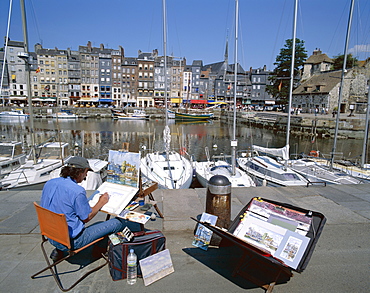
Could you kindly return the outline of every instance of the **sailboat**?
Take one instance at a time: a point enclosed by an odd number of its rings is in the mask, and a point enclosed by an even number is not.
[[[240,168],[246,172],[260,184],[274,187],[285,186],[304,186],[308,184],[308,180],[287,166],[282,162],[280,162],[269,156],[259,154],[261,153],[265,153],[273,156],[277,158],[288,159],[289,157],[289,147],[288,145],[282,148],[264,148],[256,145],[252,145],[252,152],[241,152],[241,156],[239,156],[237,160]]]
[[[252,156],[242,156],[237,159],[239,166],[250,175],[255,178],[264,185],[277,186],[302,186],[307,185],[308,181],[292,169],[288,168],[286,163],[283,164],[268,156],[254,155],[253,151],[258,151],[281,158],[285,161],[289,159],[289,143],[291,107],[294,77],[294,62],[296,38],[296,24],[297,18],[298,0],[295,0],[294,12],[293,33],[292,56],[290,79],[289,102],[288,120],[287,124],[286,145],[285,147],[278,149],[266,148],[253,145],[252,148]]]
[[[144,178],[158,183],[159,188],[164,189],[186,189],[190,187],[192,180],[193,170],[190,161],[180,154],[170,149],[171,137],[170,129],[168,125],[168,116],[167,87],[167,42],[166,5],[166,1],[162,0],[163,12],[163,29],[164,51],[164,63],[165,97],[165,102],[166,112],[165,110],[166,125],[163,132],[164,146],[165,151],[148,152],[141,160],[141,174]]]
[[[33,113],[31,93],[30,70],[29,58],[27,26],[25,6],[23,0],[21,0],[21,6],[24,41],[24,48],[25,52],[21,56],[25,63],[26,69],[26,77],[28,102],[30,117],[31,149],[26,161],[21,166],[4,177],[0,182],[0,189],[23,188],[29,189],[37,186],[37,189],[41,188],[46,181],[52,178],[51,175],[52,171],[62,166],[69,158],[69,144],[62,142],[46,142],[39,145],[35,144]]]
[[[231,160],[231,164],[227,162],[226,157],[224,159],[216,158],[214,160],[210,160],[209,155],[208,148],[206,148],[207,161],[203,162],[195,162],[194,166],[197,178],[199,182],[203,187],[207,187],[208,182],[212,176],[217,175],[222,175],[226,177],[230,182],[232,187],[248,187],[255,186],[255,184],[251,177],[249,176],[243,171],[236,166],[236,148],[237,144],[236,135],[236,103],[237,85],[237,81],[238,63],[237,58],[238,22],[239,8],[238,4],[238,0],[236,0],[235,11],[235,52],[234,57],[235,61],[234,72],[234,108],[233,131],[233,136],[231,142],[232,151]]]
[[[26,159],[26,154],[23,152],[22,147],[22,143],[20,142],[13,141],[9,142],[0,142],[0,178],[6,175],[12,171],[20,167],[20,165],[24,164]]]
[[[292,169],[298,172],[304,176],[311,181],[321,182],[325,182],[329,184],[356,184],[363,183],[360,179],[353,177],[346,173],[335,167],[334,162],[334,158],[336,150],[336,144],[338,135],[339,123],[339,112],[336,119],[336,124],[334,138],[333,148],[331,154],[330,165],[321,164],[317,161],[306,159],[292,160],[288,161],[288,163]],[[343,68],[342,67],[341,79],[339,88],[338,105],[338,109],[340,109],[341,101],[343,90],[343,86],[346,70],[346,63],[348,47],[349,38],[351,26],[353,11],[354,4],[354,0],[352,0],[350,10],[348,22],[344,53]]]

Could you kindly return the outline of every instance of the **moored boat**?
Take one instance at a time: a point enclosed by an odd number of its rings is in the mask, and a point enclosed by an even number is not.
[[[214,118],[214,114],[213,113],[209,113],[191,112],[184,112],[168,110],[169,117],[180,120],[209,120]]]
[[[22,118],[24,119],[29,117],[29,114],[23,113],[25,112],[21,109],[15,109],[8,111],[4,111],[0,112],[0,118]]]
[[[149,120],[149,116],[144,110],[134,109],[132,113],[127,112],[126,114],[124,111],[120,111],[112,109],[112,112],[113,118],[121,120]]]
[[[0,142],[0,177],[2,177],[14,170],[18,168],[23,164],[25,163],[26,159],[26,155],[23,151],[21,142]]]
[[[0,180],[0,185],[2,189],[24,188],[25,189],[42,189],[44,183],[53,177],[51,173],[56,169],[60,168],[63,164],[67,162],[70,157],[69,154],[69,143],[57,142],[47,142],[36,147],[36,158],[33,157],[33,153],[32,151],[23,165],[6,175],[3,179]]]

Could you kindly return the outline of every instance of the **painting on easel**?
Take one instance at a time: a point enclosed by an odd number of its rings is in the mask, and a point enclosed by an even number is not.
[[[115,183],[129,186],[139,188],[140,159],[140,153],[126,152],[121,151],[109,150],[108,165],[108,171],[107,182]]]

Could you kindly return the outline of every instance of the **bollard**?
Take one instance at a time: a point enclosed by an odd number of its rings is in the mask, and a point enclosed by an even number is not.
[[[223,228],[228,229],[230,224],[231,218],[231,184],[227,177],[220,175],[212,176],[208,182],[206,202],[206,213],[214,215],[218,217],[216,224],[219,227]],[[210,245],[218,245],[222,239],[213,233],[213,235]]]

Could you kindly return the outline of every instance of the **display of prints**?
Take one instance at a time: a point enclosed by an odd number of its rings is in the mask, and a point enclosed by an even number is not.
[[[269,223],[254,216],[253,214],[249,213],[243,219],[237,228],[234,232],[235,236],[253,245],[258,247],[264,251],[268,252],[272,255],[274,255],[283,239],[285,234],[287,230],[279,226]]]
[[[301,235],[287,230],[287,232],[284,237],[284,238],[274,256],[279,259],[283,261],[287,265],[295,269],[297,268],[308,245],[310,238]]]
[[[248,210],[251,212],[255,213],[268,219],[272,215],[278,216],[297,222],[297,228],[295,232],[299,233],[305,236],[309,230],[311,224],[312,218],[308,216],[304,213],[298,211],[283,207],[261,200],[253,199],[251,204]]]
[[[107,182],[110,182],[119,184],[126,185],[138,188],[139,186],[140,157],[140,153],[125,152],[119,151],[109,150],[108,164],[107,173]]]
[[[201,224],[198,224],[198,227],[195,233],[194,238],[192,245],[200,248],[204,250],[207,250],[211,240],[213,232]],[[203,213],[200,220],[201,222],[205,222],[211,224],[211,225],[215,225],[217,221],[217,216],[206,213]]]
[[[141,260],[139,262],[145,286],[147,286],[160,279],[174,272],[174,270],[170,254],[168,248],[162,251]]]

